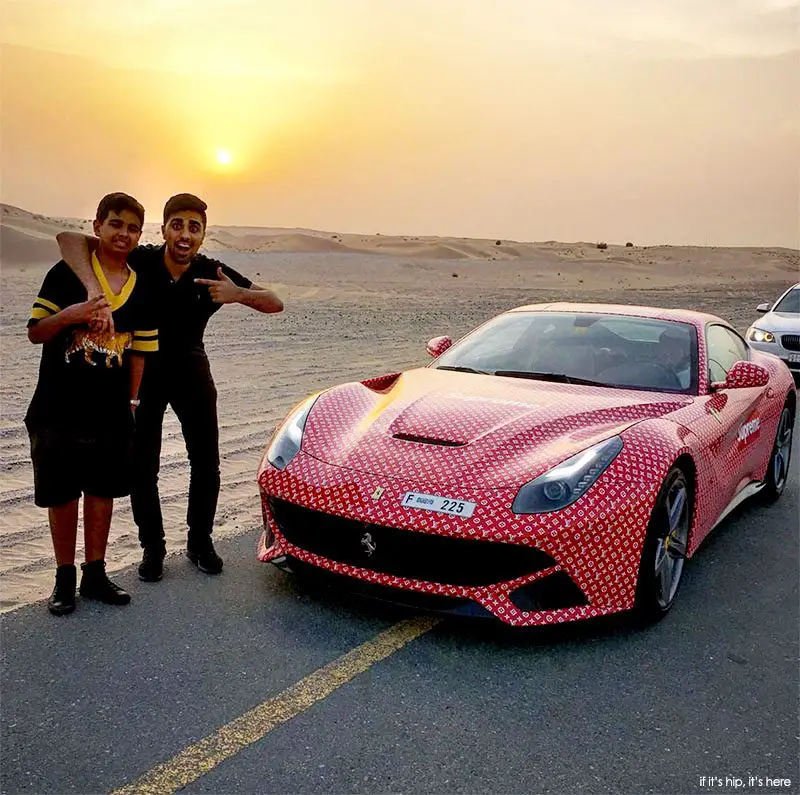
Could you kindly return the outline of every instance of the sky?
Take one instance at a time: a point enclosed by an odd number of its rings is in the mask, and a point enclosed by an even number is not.
[[[510,239],[800,247],[800,1],[778,0],[278,0],[148,0],[116,5],[105,0],[0,0],[2,67],[0,126],[0,200],[42,214],[89,218],[103,193],[122,189],[143,201],[152,222],[170,194],[193,191],[208,201],[210,223],[309,228],[342,232],[458,236]]]

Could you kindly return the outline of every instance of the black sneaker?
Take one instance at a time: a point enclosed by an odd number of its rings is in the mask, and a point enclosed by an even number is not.
[[[138,575],[140,580],[147,582],[156,582],[161,580],[163,576],[163,564],[165,556],[165,552],[161,550],[155,550],[144,548],[142,560],[138,568]]]
[[[68,614],[74,611],[76,604],[76,568],[74,564],[68,564],[57,567],[54,590],[48,600],[47,606],[51,614],[59,616]]]
[[[100,560],[81,564],[82,576],[79,591],[82,597],[95,600],[114,605],[127,605],[131,600],[130,595],[107,577],[105,570],[105,561]]]
[[[215,552],[211,538],[196,546],[190,544],[187,548],[186,554],[190,561],[201,571],[205,573],[215,575],[221,573],[223,566],[223,559]]]

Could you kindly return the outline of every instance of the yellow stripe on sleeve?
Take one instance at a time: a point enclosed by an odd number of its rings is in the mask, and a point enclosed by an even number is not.
[[[46,309],[39,307],[33,307],[31,312],[30,319],[34,319],[39,320],[53,315],[53,313]]]
[[[133,332],[134,338],[157,337],[158,335],[158,330],[156,329],[154,330],[138,330]]]
[[[57,305],[39,296],[38,295],[34,303],[35,304],[39,304],[44,307],[52,310],[52,313],[57,313],[61,311],[61,308]]]
[[[146,341],[134,339],[131,345],[131,350],[137,352],[157,352],[159,348],[157,340],[150,341]]]

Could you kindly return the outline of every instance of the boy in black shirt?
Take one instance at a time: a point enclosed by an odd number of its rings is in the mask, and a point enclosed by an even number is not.
[[[209,318],[225,303],[241,303],[263,313],[281,312],[283,304],[273,292],[258,286],[228,266],[198,253],[206,232],[206,203],[189,193],[171,197],[164,206],[162,233],[166,244],[162,246],[139,246],[129,257],[130,265],[139,273],[147,273],[155,286],[160,345],[158,363],[147,371],[142,386],[135,441],[135,485],[130,498],[144,556],[138,574],[144,581],[156,581],[162,578],[165,539],[158,487],[162,426],[166,405],[171,405],[180,421],[190,465],[190,480],[187,519],[188,528],[187,556],[202,571],[213,575],[222,571],[223,561],[215,551],[211,537],[220,486],[217,396],[202,338]],[[62,255],[93,294],[98,290],[87,267],[90,249],[97,242],[76,233],[62,232],[58,237]]]
[[[130,494],[133,420],[146,355],[158,350],[158,334],[146,279],[129,270],[126,259],[138,242],[144,220],[144,209],[135,199],[121,192],[105,196],[98,206],[94,228],[100,244],[92,259],[92,269],[103,293],[87,301],[87,290],[63,260],[46,274],[28,321],[28,338],[35,344],[43,344],[38,383],[25,418],[31,441],[36,505],[47,508],[57,564],[56,585],[47,605],[53,614],[62,615],[74,611],[76,582],[75,553],[79,499],[83,493],[86,562],[82,564],[81,595],[112,604],[128,604],[130,596],[106,577],[104,562],[114,498]],[[105,307],[112,311],[114,333],[91,330],[89,323]]]

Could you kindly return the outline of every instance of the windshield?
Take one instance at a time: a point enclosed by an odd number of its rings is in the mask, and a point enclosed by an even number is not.
[[[430,366],[439,369],[449,369],[512,377],[668,392],[694,393],[697,386],[697,334],[691,324],[627,316],[561,312],[531,312],[507,312],[476,330],[449,349]]]
[[[800,288],[794,288],[785,295],[783,297],[773,309],[772,311],[777,312],[800,314]]]

